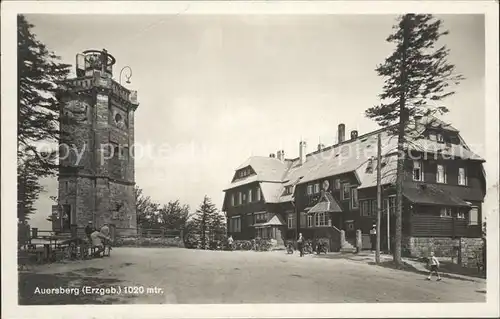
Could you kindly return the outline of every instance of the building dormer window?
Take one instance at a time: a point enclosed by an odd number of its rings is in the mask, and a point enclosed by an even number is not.
[[[413,180],[416,181],[424,181],[423,174],[423,165],[422,161],[416,160],[414,160],[413,163]]]
[[[452,216],[452,212],[451,208],[445,207],[443,208],[441,208],[440,213],[440,217],[442,217],[451,218]]]
[[[373,173],[373,166],[374,162],[373,158],[370,158],[368,161],[366,169],[366,173],[370,173],[369,174]]]
[[[343,183],[342,186],[342,198],[343,200],[347,200],[350,199],[350,191],[351,193],[350,185],[347,183]]]
[[[320,192],[320,185],[321,184],[317,183],[315,184],[314,185],[314,194],[316,194]]]
[[[338,190],[340,190],[341,186],[340,178],[339,180],[338,178],[334,180],[334,188]]]
[[[436,136],[437,141],[440,143],[444,143],[444,138],[442,134],[440,133],[439,132]]]
[[[307,185],[307,195],[312,195],[313,193],[313,185]]]
[[[465,186],[467,185],[467,180],[466,169],[462,167],[458,169],[458,185]]]
[[[439,183],[446,183],[446,169],[444,165],[440,164],[437,165],[437,169],[436,182]]]
[[[285,188],[284,195],[291,195],[293,192],[293,187],[291,184],[290,186],[286,186]]]

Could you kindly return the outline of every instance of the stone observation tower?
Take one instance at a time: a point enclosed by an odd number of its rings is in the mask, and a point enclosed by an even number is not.
[[[122,71],[117,83],[113,78],[113,66],[116,62],[115,58],[104,50],[88,50],[76,55],[76,78],[69,80],[70,90],[60,98],[63,114],[76,119],[72,125],[61,119],[61,130],[68,133],[68,142],[59,145],[61,168],[59,173],[58,196],[58,204],[53,206],[53,230],[67,232],[76,230],[79,235],[83,235],[84,228],[91,220],[97,228],[106,223],[110,224],[111,235],[136,235],[136,205],[134,193],[135,182],[133,149],[134,139],[134,115],[138,105],[136,91],[131,91],[120,84]],[[120,71],[129,70],[128,79],[131,75],[131,69],[127,66]]]

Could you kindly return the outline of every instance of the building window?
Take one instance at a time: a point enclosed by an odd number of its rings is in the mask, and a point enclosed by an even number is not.
[[[423,176],[423,166],[421,161],[415,160],[413,162],[413,180],[416,181],[424,181]]]
[[[313,227],[313,216],[312,214],[308,214],[307,217],[307,227]]]
[[[248,202],[253,202],[252,189],[249,189],[248,192]]]
[[[465,213],[462,211],[458,211],[457,214],[457,219],[465,219]]]
[[[436,136],[437,141],[441,143],[445,142],[444,141],[444,138],[442,134],[438,133]]]
[[[340,179],[335,179],[334,182],[334,188],[338,190],[340,190],[341,186],[340,187],[341,182],[340,184]]]
[[[246,203],[246,194],[242,192],[242,201],[243,199],[242,203]]]
[[[478,213],[478,207],[472,207],[469,212],[469,225],[478,225],[479,214]]]
[[[259,187],[257,187],[256,192],[257,201],[261,201],[261,192]]]
[[[295,226],[294,219],[295,221],[295,217],[293,213],[289,213],[288,215],[287,224],[288,228],[291,229]]]
[[[320,184],[319,183],[315,183],[317,184],[314,184],[314,193],[316,194],[320,192],[320,186],[319,188]]]
[[[451,208],[447,208],[448,207],[444,208],[441,208],[440,213],[440,217],[452,217],[452,212]]]
[[[264,212],[262,213],[258,213],[254,215],[256,225],[258,223],[263,223],[267,221],[266,215],[268,215]]]
[[[342,199],[344,200],[348,200],[350,197],[350,185],[347,183],[343,183],[342,186]]]
[[[238,205],[241,205],[243,203],[242,200],[242,192],[238,192]]]
[[[396,197],[394,196],[389,196],[384,202],[385,205],[384,210],[385,210],[389,212],[389,214],[395,214],[396,206]]]
[[[321,213],[317,213],[316,218],[316,226],[326,226],[326,217],[324,212],[319,212]]]
[[[307,195],[312,195],[313,193],[313,186],[311,185],[307,185]]]
[[[293,192],[293,187],[292,185],[290,186],[286,186],[285,189],[284,195],[291,195]]]
[[[373,216],[377,216],[378,209],[377,204],[377,200],[371,200],[371,215]]]
[[[437,172],[436,179],[437,183],[446,183],[446,170],[444,165],[438,164],[437,167]]]
[[[351,209],[357,209],[358,207],[358,191],[357,187],[353,187],[352,189],[351,187]]]
[[[370,200],[362,200],[361,203],[361,212],[362,216],[368,217],[371,216],[371,212],[370,207],[371,207]]]
[[[241,232],[241,219],[238,215],[238,217],[232,217],[231,222],[231,232]]]
[[[350,222],[346,225],[348,226],[348,230],[354,230],[354,224],[351,222]]]
[[[235,196],[233,193],[231,196],[231,206],[235,206]]]
[[[467,179],[466,172],[465,168],[459,168],[458,173],[458,184],[464,186],[468,185],[467,184]]]

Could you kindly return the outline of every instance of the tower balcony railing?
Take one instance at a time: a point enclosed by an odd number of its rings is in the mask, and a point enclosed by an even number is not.
[[[130,102],[137,105],[137,91],[131,91],[124,87],[114,80],[109,78],[97,75],[90,77],[78,78],[69,80],[69,85],[76,91],[87,90],[93,87],[99,87],[111,89],[112,93],[122,99]],[[95,72],[99,75],[100,73]]]

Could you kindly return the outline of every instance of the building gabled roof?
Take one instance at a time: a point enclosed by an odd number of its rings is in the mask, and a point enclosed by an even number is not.
[[[468,203],[457,196],[432,184],[428,184],[406,183],[403,189],[403,194],[410,202],[418,204],[439,205],[445,206],[466,207],[471,207]]]
[[[259,181],[278,182],[282,182],[287,168],[287,164],[275,158],[268,157],[262,156],[252,156],[235,170],[238,170],[250,166],[256,173],[258,177]]]
[[[260,184],[262,193],[264,198],[265,202],[270,203],[277,203],[279,202],[279,198],[283,192],[284,188],[283,184],[279,182],[261,182]]]
[[[329,192],[325,192],[319,199],[317,204],[312,207],[307,213],[310,214],[310,213],[331,212],[342,212],[342,210],[340,206],[333,196]]]
[[[390,133],[388,128],[384,128],[360,136],[353,140],[348,140],[340,144],[330,146],[306,155],[305,163],[301,163],[299,158],[282,160],[276,158],[259,156],[251,157],[237,169],[251,166],[256,174],[234,182],[226,190],[254,182],[260,182],[267,203],[275,203],[293,201],[293,195],[283,195],[284,186],[302,184],[337,175],[353,172],[360,182],[359,187],[364,188],[376,186],[376,166],[371,174],[366,170],[371,159],[374,166],[377,162],[372,160],[377,157],[377,136],[380,132],[382,149],[382,155],[385,165],[382,169],[382,184],[387,184],[395,182],[397,159],[397,136]],[[485,161],[481,157],[474,153],[463,143],[458,145],[442,143],[424,138],[422,134],[427,124],[431,127],[438,127],[459,133],[457,129],[434,117],[421,119],[416,123],[415,132],[421,138],[413,139],[405,144],[405,148],[424,153],[441,155],[472,160]]]
[[[275,214],[274,214],[272,218],[268,221],[264,223],[254,224],[253,226],[257,228],[261,227],[276,226],[282,226],[286,225],[285,223],[279,215]]]

